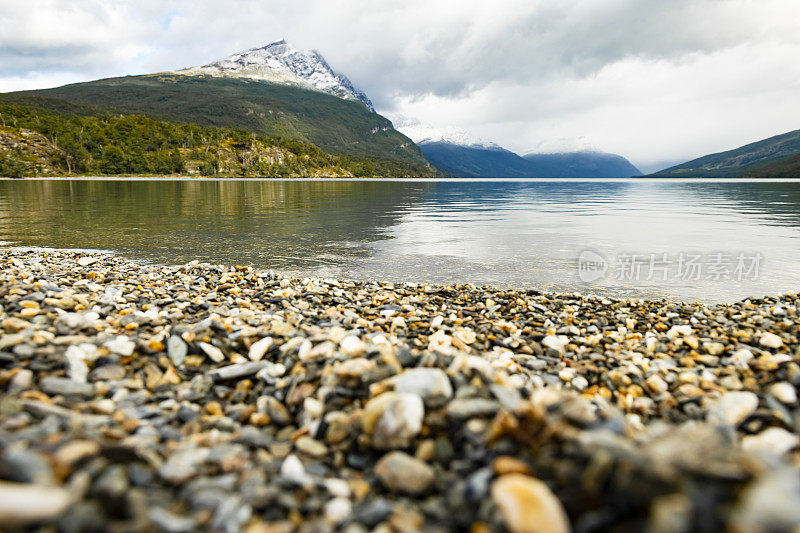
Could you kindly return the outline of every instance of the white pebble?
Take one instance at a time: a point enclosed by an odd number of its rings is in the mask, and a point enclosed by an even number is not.
[[[787,382],[780,382],[772,385],[769,390],[772,395],[781,402],[785,404],[793,404],[797,402],[797,392],[793,385]]]
[[[272,337],[265,337],[256,342],[252,344],[249,350],[248,356],[250,360],[255,361],[261,360],[266,353],[271,347],[273,343]]]
[[[349,499],[341,497],[336,497],[326,503],[324,509],[326,521],[336,524],[340,523],[350,516],[352,509],[352,505]]]
[[[293,454],[289,454],[284,460],[281,466],[280,473],[282,478],[292,483],[299,485],[305,484],[309,479],[302,462]]]
[[[324,410],[324,407],[321,401],[311,397],[304,398],[303,406],[305,411],[309,417],[313,419],[317,419],[321,418]]]
[[[66,364],[67,368],[67,374],[71,380],[82,383],[86,383],[89,371],[88,367],[84,360],[84,352],[78,347],[73,345],[68,347],[65,353]]]
[[[758,396],[752,392],[740,391],[726,393],[710,405],[708,411],[708,417],[710,421],[723,422],[736,426],[741,423],[756,410],[759,402]]]
[[[135,348],[135,344],[132,340],[125,336],[118,336],[113,339],[105,343],[104,346],[112,353],[125,357],[131,356]]]
[[[768,332],[761,336],[759,343],[762,346],[775,349],[780,349],[783,345],[783,341],[778,335]]]
[[[199,346],[204,353],[214,362],[219,363],[223,362],[225,359],[224,353],[217,347],[205,342],[200,342]]]
[[[781,455],[795,448],[800,441],[800,437],[782,428],[772,427],[756,435],[749,435],[742,438],[742,448],[747,451],[751,452]]]
[[[692,335],[693,331],[691,325],[675,325],[670,328],[667,332],[667,337],[675,337],[679,335],[687,336]]]
[[[560,354],[564,353],[565,348],[569,342],[568,336],[560,335],[557,336],[553,335],[548,335],[542,340],[541,344],[556,351]]]
[[[357,337],[352,335],[349,335],[342,339],[339,345],[339,351],[343,354],[349,357],[356,357],[364,354],[366,350],[366,344]]]

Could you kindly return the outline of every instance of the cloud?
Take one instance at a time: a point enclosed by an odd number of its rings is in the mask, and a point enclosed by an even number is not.
[[[744,45],[711,53],[698,53],[686,56],[677,61],[630,58],[608,65],[594,75],[577,78],[555,78],[535,85],[494,83],[457,99],[433,95],[401,98],[396,105],[407,116],[424,116],[435,125],[448,125],[454,117],[462,117],[460,126],[480,136],[494,139],[503,138],[505,147],[520,152],[592,148],[623,154],[638,162],[687,159],[733,147],[800,127],[800,117],[794,96],[800,89],[800,69],[789,61],[800,53],[800,46],[766,42],[761,44]]]
[[[299,47],[319,49],[335,68],[345,73],[372,98],[381,113],[414,118],[437,127],[456,127],[521,152],[589,146],[630,156],[637,164],[686,158],[800,127],[800,110],[794,109],[800,74],[800,4],[783,0],[503,0],[492,2],[470,0],[344,1],[304,0],[290,1],[239,0],[225,3],[208,0],[81,1],[40,0],[35,10],[24,4],[0,3],[0,91],[104,76],[158,71],[200,64],[283,37]]]
[[[120,3],[112,3],[95,0],[82,0],[78,8],[75,3],[58,0],[38,0],[35,7],[26,2],[5,2],[0,5],[0,76],[25,78],[42,73],[52,74],[61,72],[90,73],[116,69],[122,70],[138,57],[147,51],[147,22],[138,19],[130,7]]]

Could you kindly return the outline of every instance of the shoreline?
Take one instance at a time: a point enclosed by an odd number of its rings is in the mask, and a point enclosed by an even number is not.
[[[666,178],[654,177],[605,178],[471,178],[463,177],[441,178],[362,177],[306,177],[249,177],[245,178],[239,177],[143,176],[58,176],[13,178],[0,176],[0,181],[50,181],[54,180],[95,181],[190,181],[194,182],[233,181],[288,181],[355,182],[443,182],[459,183],[482,182],[512,182],[551,183],[555,182],[574,183],[800,183],[800,178]]]
[[[800,324],[796,294],[712,305],[478,287],[291,278],[250,268],[193,263],[168,267],[131,261],[109,253],[0,248],[0,328],[0,525],[60,524],[80,530],[112,524],[131,530],[318,531],[501,531],[524,532],[527,524],[549,523],[554,531],[610,528],[666,530],[781,530],[800,524],[799,442]],[[26,495],[25,502],[13,504],[9,494]]]

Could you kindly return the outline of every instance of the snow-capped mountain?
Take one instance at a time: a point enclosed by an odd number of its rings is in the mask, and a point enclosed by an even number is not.
[[[375,111],[371,101],[363,92],[356,88],[346,76],[335,72],[318,52],[313,50],[301,50],[294,48],[284,40],[279,40],[262,47],[244,51],[206,65],[182,69],[172,72],[183,75],[206,75],[222,77],[248,78],[301,87],[327,93],[345,99],[362,101],[371,111]]]
[[[394,117],[393,122],[396,129],[413,140],[418,145],[438,143],[445,143],[464,147],[494,150],[502,150],[502,147],[489,140],[473,136],[465,131],[454,127],[438,128],[423,124],[416,120],[403,117]]]

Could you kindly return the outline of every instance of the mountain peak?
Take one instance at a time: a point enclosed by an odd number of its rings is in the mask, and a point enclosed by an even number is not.
[[[289,45],[285,38],[284,38],[277,40],[261,48],[267,48],[275,46],[285,45]]]
[[[374,113],[374,108],[369,98],[352,84],[347,77],[334,71],[320,54],[314,50],[302,50],[294,48],[283,38],[261,47],[249,49],[208,64],[174,71],[174,73],[184,75],[208,75],[218,77],[243,78],[260,80],[280,84],[297,86],[330,94],[348,100],[357,100],[362,102]]]
[[[401,116],[395,116],[393,122],[396,129],[410,138],[419,145],[425,144],[442,143],[450,144],[464,147],[485,149],[492,150],[503,150],[503,148],[490,140],[476,137],[461,129],[453,127],[437,128],[421,123],[417,120]]]

